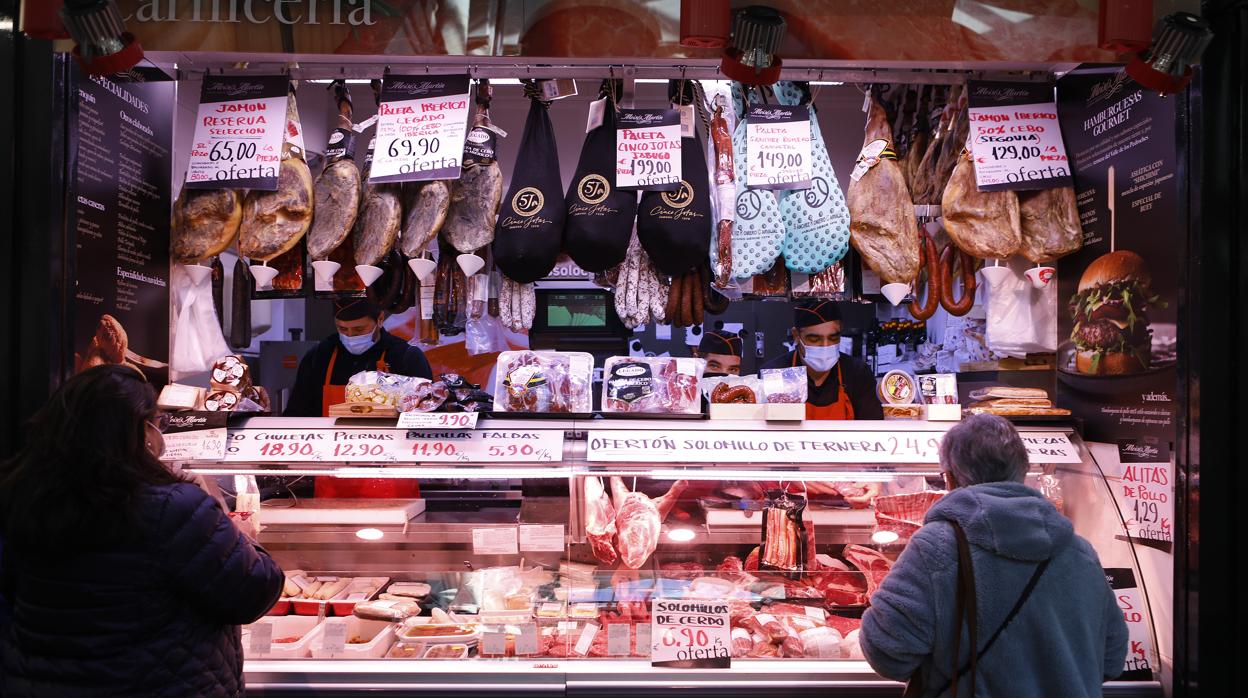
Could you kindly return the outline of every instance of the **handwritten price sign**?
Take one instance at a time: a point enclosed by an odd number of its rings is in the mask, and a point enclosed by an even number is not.
[[[714,601],[706,602],[656,599],[653,603],[651,631],[651,656],[653,665],[678,668],[731,668],[731,632],[728,603]]]
[[[621,111],[618,122],[616,140],[616,186],[620,188],[666,190],[679,188],[682,178],[681,153],[681,124],[679,111],[672,109],[634,109]]]
[[[480,414],[476,412],[448,413],[426,412],[408,412],[399,414],[397,426],[402,429],[475,429]]]
[[[563,456],[563,432],[559,430],[524,431],[494,430],[462,431],[458,430],[346,429],[239,429],[230,432],[224,461],[257,463],[320,462],[471,463],[527,463],[560,461]]]
[[[288,80],[282,76],[253,77],[225,76],[206,76],[203,83],[187,173],[186,187],[204,189],[228,187],[276,191],[286,115]]]
[[[975,167],[977,185],[980,190],[1035,190],[1068,185],[1071,181],[1071,173],[1058,121],[1053,86],[1046,83],[1017,83],[970,81],[968,85],[970,126],[969,141]]]
[[[392,75],[385,78],[379,107],[374,156],[370,171],[370,182],[396,182],[459,178],[469,111],[469,80],[467,76],[406,76]]]
[[[812,176],[812,153],[809,108],[805,106],[783,106],[755,105],[747,112],[747,187],[773,190],[810,188]]]
[[[1174,497],[1170,445],[1153,438],[1118,441],[1120,470],[1116,493],[1122,508],[1128,516],[1127,525],[1128,536],[1141,542],[1169,552],[1174,539]]]

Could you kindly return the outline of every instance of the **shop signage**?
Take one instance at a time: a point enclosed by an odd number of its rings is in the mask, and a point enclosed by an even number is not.
[[[399,415],[397,427],[401,429],[475,429],[479,418],[479,412],[462,412],[458,413],[438,412],[406,412]]]
[[[460,177],[470,102],[469,78],[465,75],[441,75],[427,76],[387,75],[383,82],[373,157],[368,181],[377,183],[455,179]]]
[[[654,599],[653,604],[651,630],[651,658],[653,666],[677,668],[731,668],[731,632],[729,603],[720,601],[674,600]]]
[[[1174,501],[1173,468],[1169,444],[1152,438],[1118,440],[1119,465],[1115,477],[1111,479],[1120,508],[1127,518],[1126,525],[1129,537],[1144,545],[1171,552],[1174,538]]]
[[[683,431],[664,433],[622,430],[595,430],[590,432],[587,459],[592,462],[750,463],[765,462],[820,463],[939,463],[939,442],[944,434],[939,432],[777,431]],[[1062,433],[1022,433],[1032,464],[1080,463],[1081,457],[1067,435]]]
[[[1077,205],[1083,233],[1083,248],[1055,262],[1059,286],[1057,402],[1084,422],[1084,439],[1111,444],[1147,436],[1165,444],[1175,442],[1178,383],[1176,370],[1179,272],[1185,268],[1187,229],[1176,139],[1178,100],[1149,91],[1117,69],[1072,72],[1058,81],[1057,90],[1062,133],[1071,159]],[[1112,294],[1125,295],[1125,302],[1113,302]]]
[[[186,187],[206,189],[227,187],[276,191],[287,115],[288,79],[283,76],[209,76],[203,81],[186,178]]]
[[[562,459],[563,434],[561,430],[530,431],[487,429],[473,431],[457,430],[407,430],[380,428],[375,430],[359,429],[247,429],[231,430],[224,461],[257,463],[292,462],[511,463],[555,462]]]
[[[747,111],[747,187],[776,190],[791,189],[805,189],[810,187],[812,176],[812,147],[809,106],[754,105]]]
[[[674,109],[626,109],[620,111],[617,126],[616,151],[616,188],[664,190],[678,189],[682,180],[681,151],[681,125],[679,112]]]
[[[1071,180],[1070,169],[1059,123],[1053,85],[1046,83],[1022,83],[973,81],[967,84],[970,127],[968,140],[974,160],[977,185],[980,190],[1035,190],[1069,185]]]
[[[1121,681],[1153,681],[1151,625],[1148,612],[1138,588],[1134,572],[1131,568],[1104,568],[1106,579],[1113,591],[1128,627],[1129,643],[1123,674],[1117,678]]]
[[[73,344],[75,371],[104,363],[128,363],[138,368],[157,389],[167,382],[169,354],[169,214],[171,202],[170,178],[175,83],[169,81],[123,82],[104,77],[87,77],[74,66],[71,70],[71,111],[68,136],[71,158],[67,221],[76,268],[68,272],[75,282],[72,310]]]
[[[473,555],[514,555],[518,553],[517,538],[517,527],[513,526],[481,528],[472,529]]]
[[[162,435],[165,447],[160,459],[167,462],[200,460],[205,461],[219,461],[224,458],[227,438],[226,413],[195,412],[175,414],[171,416],[169,426]]]

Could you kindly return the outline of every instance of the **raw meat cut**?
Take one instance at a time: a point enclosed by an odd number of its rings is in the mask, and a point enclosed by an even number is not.
[[[660,513],[653,500],[641,492],[629,492],[620,477],[611,477],[613,497],[616,507],[616,527],[618,539],[618,551],[625,567],[635,570],[644,565],[657,546],[661,525]]]
[[[170,251],[174,261],[181,264],[192,264],[217,255],[229,248],[237,236],[242,218],[242,194],[236,189],[188,189],[184,187],[174,205]]]
[[[451,197],[451,185],[441,179],[432,181],[407,183],[403,185],[404,205],[404,221],[401,236],[401,250],[404,255],[410,258],[418,257],[438,234],[447,220]]]
[[[327,165],[316,180],[314,188],[314,219],[308,234],[308,251],[313,260],[326,260],[332,252],[345,242],[353,227],[358,214],[362,184],[359,168],[354,159],[354,139],[351,98],[344,81],[335,81],[334,90],[339,111],[336,128],[331,132],[326,152]]]
[[[843,556],[866,576],[869,597],[873,594],[890,570],[893,563],[880,552],[858,545],[847,545],[843,552]]]
[[[810,585],[819,591],[825,601],[835,606],[852,606],[865,605],[867,601],[868,583],[866,577],[860,572],[853,572],[837,570],[824,570],[810,575]]]
[[[861,627],[861,618],[852,618],[831,614],[829,614],[825,620],[826,625],[839,631],[843,635],[847,635]]]
[[[613,565],[619,560],[614,543],[616,532],[615,512],[599,477],[586,477],[584,486],[586,502],[586,515],[585,530],[594,555],[601,563]]]
[[[289,141],[283,144],[277,191],[250,190],[243,201],[242,221],[239,233],[239,250],[241,255],[252,260],[270,261],[291,250],[302,240],[312,223],[314,208],[314,186],[310,171],[302,155]],[[288,125],[297,131],[299,121],[293,88],[288,96],[287,117]]]
[[[879,151],[881,145],[885,147],[878,160],[849,185],[847,200],[850,216],[851,241],[869,267],[879,274],[885,283],[910,283],[918,276],[920,264],[920,247],[915,231],[917,226],[912,199],[897,161],[887,157],[887,148],[891,138],[891,128],[884,110],[871,93],[868,119],[865,130],[863,159],[869,148]]]
[[[1022,244],[1018,196],[1012,191],[978,191],[973,161],[967,155],[960,157],[943,195],[941,208],[945,229],[957,247],[973,257],[985,259],[1004,259],[1014,254]]]
[[[1019,193],[1022,242],[1019,252],[1030,261],[1037,263],[1047,263],[1078,250],[1082,244],[1082,233],[1073,186]]]

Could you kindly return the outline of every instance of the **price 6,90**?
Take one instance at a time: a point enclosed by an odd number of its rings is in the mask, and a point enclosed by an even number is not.
[[[664,633],[663,642],[664,646],[673,647],[706,647],[710,644],[708,634],[703,630],[684,627]]]
[[[440,150],[440,139],[427,137],[414,138],[402,138],[392,140],[387,147],[387,154],[392,158],[405,157],[421,157],[436,153]]]

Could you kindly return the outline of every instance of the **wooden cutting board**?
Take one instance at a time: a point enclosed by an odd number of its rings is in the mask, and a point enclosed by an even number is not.
[[[397,418],[399,413],[396,407],[385,405],[379,405],[371,403],[348,403],[331,404],[328,411],[328,416],[338,418]]]

